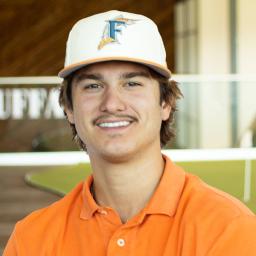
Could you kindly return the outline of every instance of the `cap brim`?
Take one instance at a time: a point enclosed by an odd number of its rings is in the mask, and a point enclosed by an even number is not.
[[[70,65],[61,70],[58,74],[59,77],[64,78],[81,68],[91,64],[102,62],[113,61],[124,61],[138,63],[146,66],[152,69],[161,75],[167,78],[171,78],[171,72],[168,68],[157,63],[152,62],[134,58],[120,57],[106,57],[104,58],[97,58],[80,62]]]

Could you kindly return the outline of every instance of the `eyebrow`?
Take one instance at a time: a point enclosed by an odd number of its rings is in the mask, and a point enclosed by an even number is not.
[[[102,75],[100,74],[91,74],[81,73],[79,74],[78,74],[76,78],[76,82],[81,82],[79,81],[87,79],[94,80],[103,81],[104,79]]]
[[[139,76],[147,78],[150,78],[151,77],[149,73],[147,72],[142,71],[138,72],[129,72],[121,74],[120,78],[123,79],[127,79]]]
[[[99,81],[104,81],[104,77],[100,74],[99,73],[91,74],[81,73],[77,75],[76,80],[77,83],[83,80],[87,79]],[[129,72],[121,74],[119,78],[122,79],[129,79],[131,78],[140,76],[141,77],[149,78],[151,77],[149,73],[148,72],[140,71],[138,72]]]

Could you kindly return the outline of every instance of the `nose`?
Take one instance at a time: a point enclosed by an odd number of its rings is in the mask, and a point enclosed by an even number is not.
[[[118,92],[117,88],[109,88],[104,92],[100,106],[100,111],[103,112],[114,113],[124,111],[126,108],[126,106],[123,98],[119,91]]]

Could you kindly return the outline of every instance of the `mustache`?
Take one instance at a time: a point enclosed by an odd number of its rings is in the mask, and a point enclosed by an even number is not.
[[[105,115],[101,115],[97,117],[94,119],[93,120],[93,125],[96,125],[100,119],[101,120],[102,120],[114,118],[119,118],[130,119],[132,121],[137,121],[139,120],[135,117],[130,115],[122,114],[103,114]]]

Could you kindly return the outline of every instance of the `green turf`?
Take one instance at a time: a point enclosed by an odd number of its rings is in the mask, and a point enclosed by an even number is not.
[[[201,162],[179,162],[178,165],[182,166],[185,170],[198,176],[209,184],[222,190],[236,197],[242,201],[244,190],[244,173],[245,161],[203,161]],[[31,184],[41,188],[50,190],[56,193],[63,195],[70,191],[75,185],[89,175],[91,171],[90,164],[80,164],[75,166],[54,167],[45,171],[32,173],[26,175],[26,180]],[[252,161],[251,196],[251,200],[246,204],[256,213],[256,161]]]
[[[81,164],[74,166],[63,166],[59,167],[47,168],[45,171],[28,173],[25,177],[25,180],[30,184],[37,187],[48,190],[61,195],[64,195],[70,191],[74,188],[76,184],[85,179],[91,172],[91,168],[89,164]]]
[[[201,161],[203,162],[190,163],[192,162],[184,163],[177,163],[181,166],[188,172],[192,173],[198,176],[202,179],[207,183],[211,185],[227,192],[235,196],[240,199],[244,198],[243,197],[244,185],[244,161],[218,161],[220,162],[212,161]]]

